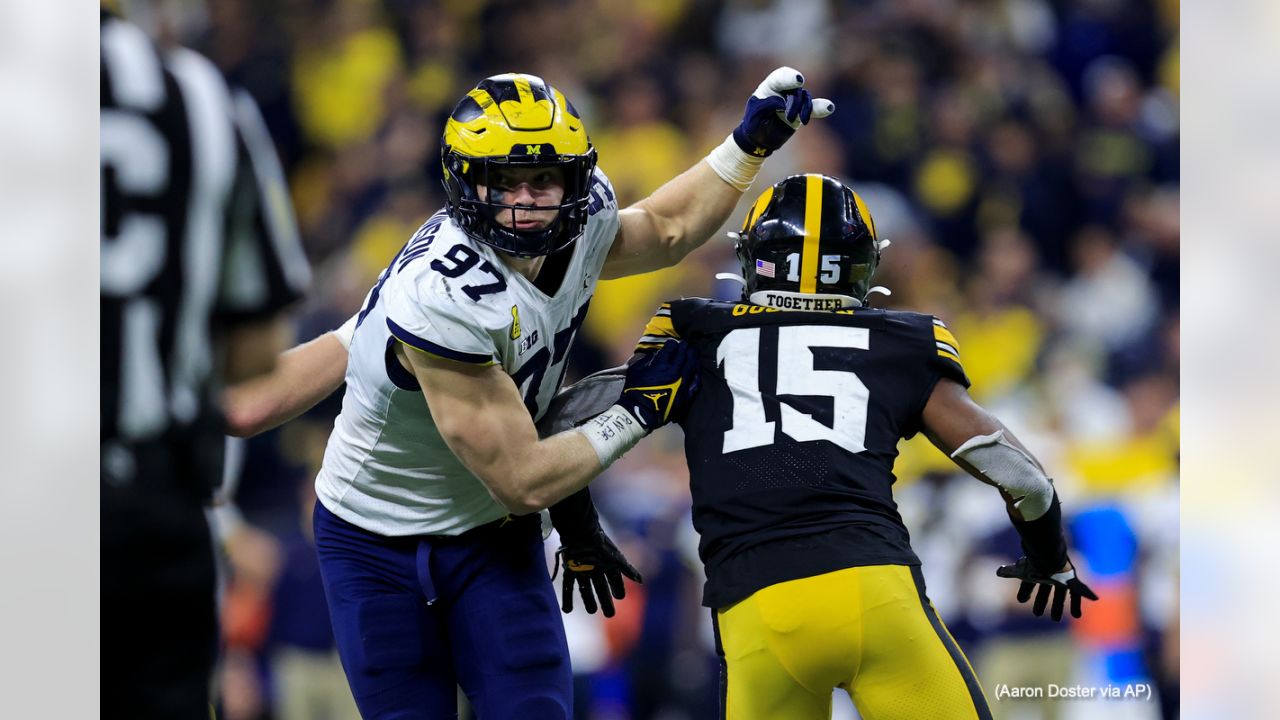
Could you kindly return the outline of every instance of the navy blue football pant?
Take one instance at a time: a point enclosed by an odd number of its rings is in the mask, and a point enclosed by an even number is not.
[[[572,678],[564,630],[543,552],[539,517],[535,515],[494,522],[455,537],[435,536],[386,537],[360,528],[335,516],[317,501],[314,512],[314,528],[319,561],[339,653],[358,708],[365,719],[410,720],[457,717],[456,688],[461,685],[479,719],[559,720],[571,718]]]

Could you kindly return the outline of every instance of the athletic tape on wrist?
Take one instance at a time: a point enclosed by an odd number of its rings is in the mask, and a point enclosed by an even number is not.
[[[629,412],[616,404],[575,429],[584,435],[595,451],[603,468],[606,468],[634,446],[647,434],[642,425]]]
[[[742,150],[734,140],[732,134],[726,137],[725,141],[710,152],[705,159],[708,164],[720,178],[743,193],[751,186],[765,158],[751,156]]]

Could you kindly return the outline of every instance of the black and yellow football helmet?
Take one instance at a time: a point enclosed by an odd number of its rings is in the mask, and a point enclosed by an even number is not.
[[[597,156],[577,111],[564,95],[537,76],[511,73],[486,78],[459,101],[446,123],[442,143],[443,178],[449,216],[473,239],[514,255],[531,258],[558,251],[582,236],[587,220],[591,179]],[[520,230],[494,222],[497,212],[513,212],[517,206],[480,199],[476,185],[491,186],[487,178],[500,166],[557,167],[564,171],[565,193],[560,205],[540,209],[558,209],[557,218],[544,229]]]
[[[877,238],[873,219],[861,198],[837,179],[819,174],[793,175],[765,190],[750,208],[740,233],[732,234],[736,242],[735,249],[742,266],[745,299],[756,304],[796,309],[825,309],[865,305],[872,288],[871,281],[880,261],[880,250],[888,243]]]

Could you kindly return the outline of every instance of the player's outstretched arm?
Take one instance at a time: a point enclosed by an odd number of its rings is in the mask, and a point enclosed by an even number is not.
[[[567,613],[573,611],[574,585],[578,587],[582,600],[581,606],[589,613],[594,613],[599,606],[606,618],[614,615],[613,599],[622,600],[626,595],[625,577],[642,584],[643,578],[606,534],[600,522],[588,487],[549,507],[550,517],[562,541],[556,555],[563,566],[562,609]],[[623,391],[626,381],[627,365],[597,372],[558,392],[537,424],[539,436],[546,437],[574,428],[609,410]]]
[[[1055,621],[1061,619],[1066,599],[1071,598],[1071,615],[1081,617],[1081,598],[1098,599],[1092,590],[1076,577],[1075,569],[1068,556],[1059,500],[1052,483],[1039,463],[999,420],[972,400],[963,385],[944,377],[936,385],[923,412],[924,433],[932,442],[974,477],[996,487],[1005,499],[1011,521],[1019,534],[1025,556],[1013,565],[998,568],[997,575],[1021,580],[1018,601],[1026,603],[1035,587],[1040,587],[1033,608],[1034,615],[1042,615],[1051,596],[1053,600],[1051,615]]]
[[[406,358],[421,386],[435,424],[445,442],[466,467],[484,483],[496,500],[514,514],[534,513],[585,486],[601,469],[593,450],[581,433],[563,432],[540,441],[514,381],[498,364],[479,366],[436,357],[400,343],[396,353]]]
[[[1010,516],[1015,519],[1024,519],[1020,505],[1030,497],[1031,513],[1037,516],[1044,513],[1053,494],[1053,488],[1041,465],[997,418],[974,401],[963,385],[945,376],[936,384],[924,409],[923,416],[924,432],[931,442],[974,477],[997,488],[1008,504]],[[972,465],[966,458],[966,453],[956,454],[960,449],[972,440],[989,436],[1001,432],[1001,439],[1024,456],[1034,469],[1023,481],[1021,490],[1009,488],[1004,484]]]
[[[680,416],[696,388],[696,358],[684,344],[671,343],[671,350],[653,354],[628,368],[626,384],[612,406],[580,427],[540,439],[513,379],[498,365],[476,365],[441,358],[400,343],[396,351],[408,364],[422,388],[436,427],[452,452],[482,481],[496,500],[517,515],[544,509],[586,486],[591,479],[656,428]]]
[[[280,354],[271,372],[228,386],[223,392],[222,403],[229,434],[238,437],[250,437],[274,428],[304,413],[340,387],[344,379],[348,361],[349,330],[354,330],[354,323],[349,321],[344,326]]]
[[[223,367],[223,377],[227,383],[245,382],[269,375],[277,366],[280,353],[287,345],[289,333],[289,323],[284,315],[274,315],[262,321],[235,325],[224,330],[222,335]]]
[[[783,145],[803,123],[832,114],[835,105],[827,99],[813,98],[803,86],[804,76],[794,68],[782,67],[772,72],[759,86],[747,102],[742,122],[724,142],[694,166],[662,186],[647,198],[619,212],[620,227],[601,275],[606,279],[647,272],[672,265],[705,242],[725,222],[744,192],[749,188],[765,158]]]

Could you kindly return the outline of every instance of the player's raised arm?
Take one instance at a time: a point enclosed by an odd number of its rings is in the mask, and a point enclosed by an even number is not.
[[[666,183],[648,197],[619,212],[620,228],[604,266],[602,276],[606,279],[647,272],[672,265],[701,245],[723,224],[755,177],[765,157],[781,147],[803,123],[832,114],[835,104],[823,98],[813,98],[805,88],[803,75],[795,69],[783,66],[772,72],[759,86],[747,102],[742,122],[724,142],[693,167]]]
[[[443,358],[402,343],[397,344],[397,355],[407,362],[421,386],[436,427],[450,449],[511,513],[524,514],[541,510],[576,492],[654,429],[680,416],[696,388],[696,358],[684,344],[672,343],[668,351],[650,355],[628,368],[625,386],[613,405],[581,426],[541,440],[512,378],[499,365],[467,363]]]
[[[1068,556],[1060,504],[1055,488],[1039,463],[999,420],[972,400],[964,386],[945,376],[935,386],[923,411],[924,432],[932,442],[974,477],[996,487],[1005,499],[1011,520],[1020,537],[1024,555],[1016,564],[999,568],[997,575],[1022,580],[1018,596],[1019,602],[1027,602],[1036,586],[1040,588],[1033,607],[1035,615],[1043,615],[1051,594],[1054,600],[1050,616],[1060,621],[1066,599],[1070,596],[1072,616],[1080,618],[1082,598],[1098,599],[1092,590],[1076,577],[1075,568]]]

